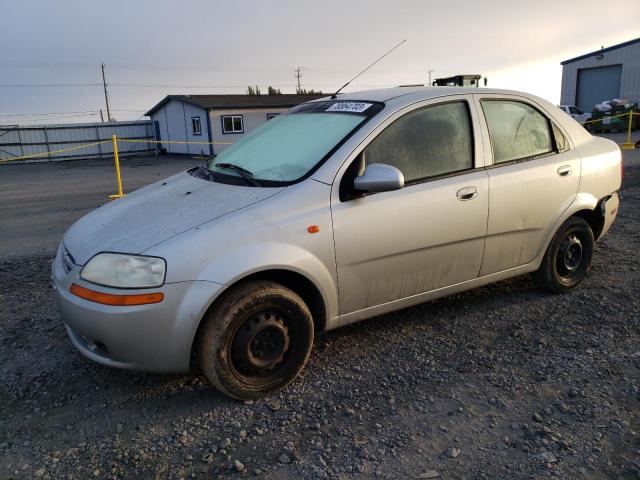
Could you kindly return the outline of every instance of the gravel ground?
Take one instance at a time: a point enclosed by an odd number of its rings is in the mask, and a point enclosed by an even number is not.
[[[62,236],[72,223],[96,208],[110,201],[108,196],[116,192],[116,185],[113,160],[85,159],[80,160],[25,164],[13,163],[0,164],[0,260],[9,256],[26,256],[37,252],[41,254],[54,254]],[[187,157],[163,156],[134,156],[120,159],[124,193],[131,191],[197,165],[200,161]]]
[[[329,333],[318,338],[308,366],[292,387],[261,401],[238,403],[219,394],[198,374],[163,376],[115,370],[86,361],[69,343],[53,303],[49,279],[50,255],[0,259],[0,466],[0,478],[244,478],[256,476],[277,479],[310,478],[545,478],[640,479],[640,313],[638,261],[640,254],[640,167],[626,167],[620,212],[612,232],[597,245],[593,268],[582,289],[558,297],[538,290],[526,276],[411,308]]]

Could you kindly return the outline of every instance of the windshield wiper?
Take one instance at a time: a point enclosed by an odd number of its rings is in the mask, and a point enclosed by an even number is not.
[[[224,163],[219,163],[213,164],[214,167],[218,167],[222,168],[231,169],[237,172],[247,183],[256,187],[261,187],[260,183],[254,178],[252,172],[244,168],[234,164],[230,163],[222,162]]]
[[[204,164],[201,164],[196,168],[195,173],[200,177],[207,180],[214,181],[215,181],[214,175],[212,171],[207,167],[206,163],[202,163]]]

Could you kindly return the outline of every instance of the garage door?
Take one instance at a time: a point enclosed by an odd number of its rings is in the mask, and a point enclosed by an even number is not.
[[[582,110],[586,112],[591,112],[595,104],[608,100],[619,97],[622,65],[614,65],[610,66],[586,69],[580,69],[578,72],[578,83],[576,105]]]

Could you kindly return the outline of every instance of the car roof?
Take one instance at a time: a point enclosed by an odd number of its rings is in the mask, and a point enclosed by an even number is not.
[[[338,94],[337,100],[368,101],[386,102],[395,99],[401,101],[402,97],[407,97],[407,103],[412,103],[416,101],[425,100],[451,95],[487,93],[529,95],[522,92],[508,90],[472,87],[442,86],[427,87],[423,86],[410,86],[408,87],[398,87],[379,89],[342,93]],[[324,97],[315,101],[325,101],[330,99],[330,97]]]

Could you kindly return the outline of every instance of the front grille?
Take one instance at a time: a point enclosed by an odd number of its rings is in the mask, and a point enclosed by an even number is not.
[[[66,248],[66,246],[63,251],[62,258],[62,263],[64,271],[68,274],[72,269],[75,264],[75,262],[73,258]]]

